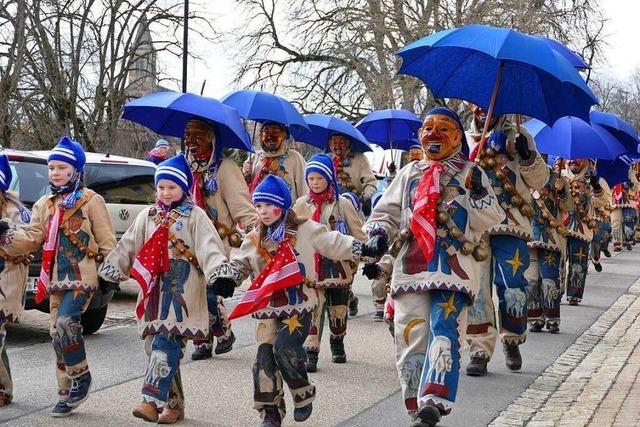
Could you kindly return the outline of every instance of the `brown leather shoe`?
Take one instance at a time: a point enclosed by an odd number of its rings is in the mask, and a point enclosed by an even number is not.
[[[184,409],[172,409],[165,407],[163,411],[159,416],[157,422],[159,424],[173,424],[179,421],[184,419]]]
[[[12,397],[9,395],[4,393],[0,393],[0,407],[3,407],[10,404],[12,400]]]
[[[158,411],[155,405],[146,402],[142,402],[136,406],[132,413],[134,417],[142,419],[148,422],[157,422],[159,417],[158,416]]]

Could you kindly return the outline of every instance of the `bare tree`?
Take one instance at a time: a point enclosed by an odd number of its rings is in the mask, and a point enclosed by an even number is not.
[[[422,83],[413,78],[395,75],[400,63],[394,53],[403,46],[432,32],[469,23],[482,23],[516,28],[529,33],[548,35],[574,44],[580,52],[584,46],[592,61],[598,56],[602,21],[596,0],[566,0],[552,1],[534,0],[246,0],[237,0],[245,9],[248,23],[243,22],[243,28],[238,30],[239,50],[233,54],[238,60],[237,84],[281,91],[298,103],[303,110],[336,114],[355,121],[373,109],[399,107],[421,112],[432,102]]]
[[[636,130],[640,129],[640,69],[636,69],[629,78],[623,81],[602,76],[598,79],[594,79],[592,86],[596,95],[600,98],[600,102],[599,110],[610,112],[618,115],[632,124]]]

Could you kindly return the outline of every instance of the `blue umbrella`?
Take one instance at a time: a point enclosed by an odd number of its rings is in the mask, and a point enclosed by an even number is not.
[[[294,136],[296,140],[310,144],[323,150],[328,152],[328,142],[331,135],[338,134],[342,134],[350,138],[351,144],[351,150],[355,152],[373,151],[372,150],[363,134],[347,121],[333,116],[322,114],[311,114],[303,116],[312,132],[304,132],[296,133],[294,130]]]
[[[475,24],[438,32],[406,46],[396,53],[403,59],[399,73],[415,76],[423,80],[436,98],[455,98],[469,101],[486,109],[489,116],[482,134],[486,134],[491,117],[510,113],[521,114],[536,118],[550,125],[560,118],[566,116],[573,116],[588,120],[590,106],[598,103],[596,97],[574,67],[546,41],[520,33],[512,29],[498,28]]]
[[[244,128],[242,121],[236,110],[225,105],[215,99],[190,93],[164,92],[158,92],[134,100],[124,105],[123,118],[140,124],[159,134],[183,138],[186,123],[193,118],[212,124],[216,131],[216,140],[225,148],[236,148],[244,150],[253,151],[249,136]]]
[[[386,149],[400,148],[397,145],[402,141],[407,141],[416,137],[418,129],[421,127],[422,123],[418,116],[407,110],[393,109],[375,111],[369,114],[357,123],[355,127],[362,133],[369,142],[374,143]]]
[[[540,36],[532,36],[541,39],[550,45],[556,52],[560,53],[563,57],[569,61],[574,68],[581,70],[585,70],[590,68],[588,64],[584,60],[581,55],[580,55],[563,44],[553,39]]]
[[[612,113],[596,111],[591,111],[590,116],[591,123],[597,124],[605,128],[624,145],[628,151],[637,152],[640,139],[637,133],[631,124],[618,116]]]
[[[291,103],[285,99],[275,95],[266,92],[249,90],[238,90],[228,94],[220,100],[225,104],[236,109],[243,118],[263,123],[271,121],[280,123],[287,126],[292,130],[301,131],[310,131],[303,117]]]
[[[540,152],[568,159],[590,158],[601,159],[613,159],[626,152],[626,148],[603,128],[597,125],[592,125],[576,117],[565,117],[558,120],[551,128],[535,118],[524,124],[536,141],[536,147]]]
[[[605,179],[611,188],[617,184],[622,183],[628,180],[628,173],[630,165],[638,159],[637,153],[636,155],[623,155],[613,160],[599,160],[596,165],[596,169],[597,175]]]

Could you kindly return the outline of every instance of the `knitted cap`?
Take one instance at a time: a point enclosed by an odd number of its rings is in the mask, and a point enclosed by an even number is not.
[[[49,154],[48,161],[56,160],[67,163],[71,165],[81,172],[83,169],[86,161],[86,157],[82,145],[78,142],[73,140],[67,136],[63,136]]]
[[[12,173],[7,156],[4,154],[0,154],[0,190],[5,193],[8,189],[12,179]]]
[[[381,198],[383,194],[383,192],[382,191],[378,191],[372,196],[371,201],[371,207],[373,210]]]
[[[307,178],[309,173],[314,172],[321,174],[326,179],[328,183],[332,185],[336,194],[336,199],[339,195],[339,188],[332,159],[327,154],[318,154],[311,157],[307,163],[305,169],[305,181]]]
[[[261,202],[272,204],[284,210],[288,210],[291,207],[292,201],[290,190],[286,183],[282,178],[272,175],[268,175],[256,188],[252,196],[252,200],[254,204]]]
[[[155,184],[158,184],[159,180],[164,179],[172,181],[181,187],[183,191],[188,193],[193,183],[193,176],[190,168],[183,154],[180,154],[158,164],[155,174]]]
[[[164,139],[158,139],[155,144],[155,148],[164,147],[168,147],[169,145],[168,141]]]
[[[351,192],[346,192],[341,194],[341,197],[343,197],[350,201],[354,207],[357,213],[361,211],[361,205],[359,197],[355,193]]]

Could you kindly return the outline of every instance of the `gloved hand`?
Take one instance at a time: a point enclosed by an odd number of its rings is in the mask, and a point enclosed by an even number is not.
[[[375,258],[380,256],[386,253],[388,248],[387,236],[379,234],[370,238],[363,246],[362,251],[362,255],[366,257],[370,257]]]
[[[362,209],[364,216],[368,217],[371,213],[372,207],[372,203],[371,198],[368,198],[364,200],[362,205]]]
[[[590,179],[590,184],[594,191],[601,191],[602,189],[602,188],[599,182],[599,178],[596,176],[590,176],[589,181]]]
[[[381,274],[381,269],[377,264],[373,263],[366,263],[363,267],[362,274],[368,278],[368,279],[373,280],[377,279]]]
[[[228,298],[232,296],[234,292],[236,285],[234,281],[230,279],[226,278],[219,278],[214,280],[211,286],[216,294],[224,298]]]
[[[8,221],[3,219],[4,220],[0,220],[0,235],[2,235],[7,232],[10,228],[10,225]]]
[[[483,186],[482,181],[482,173],[479,168],[474,166],[471,170],[471,176],[469,181],[471,193],[475,194],[474,195],[482,197],[486,190]]]
[[[519,134],[515,139],[514,147],[518,153],[522,160],[530,160],[532,153],[528,145],[528,140],[525,135]]]

